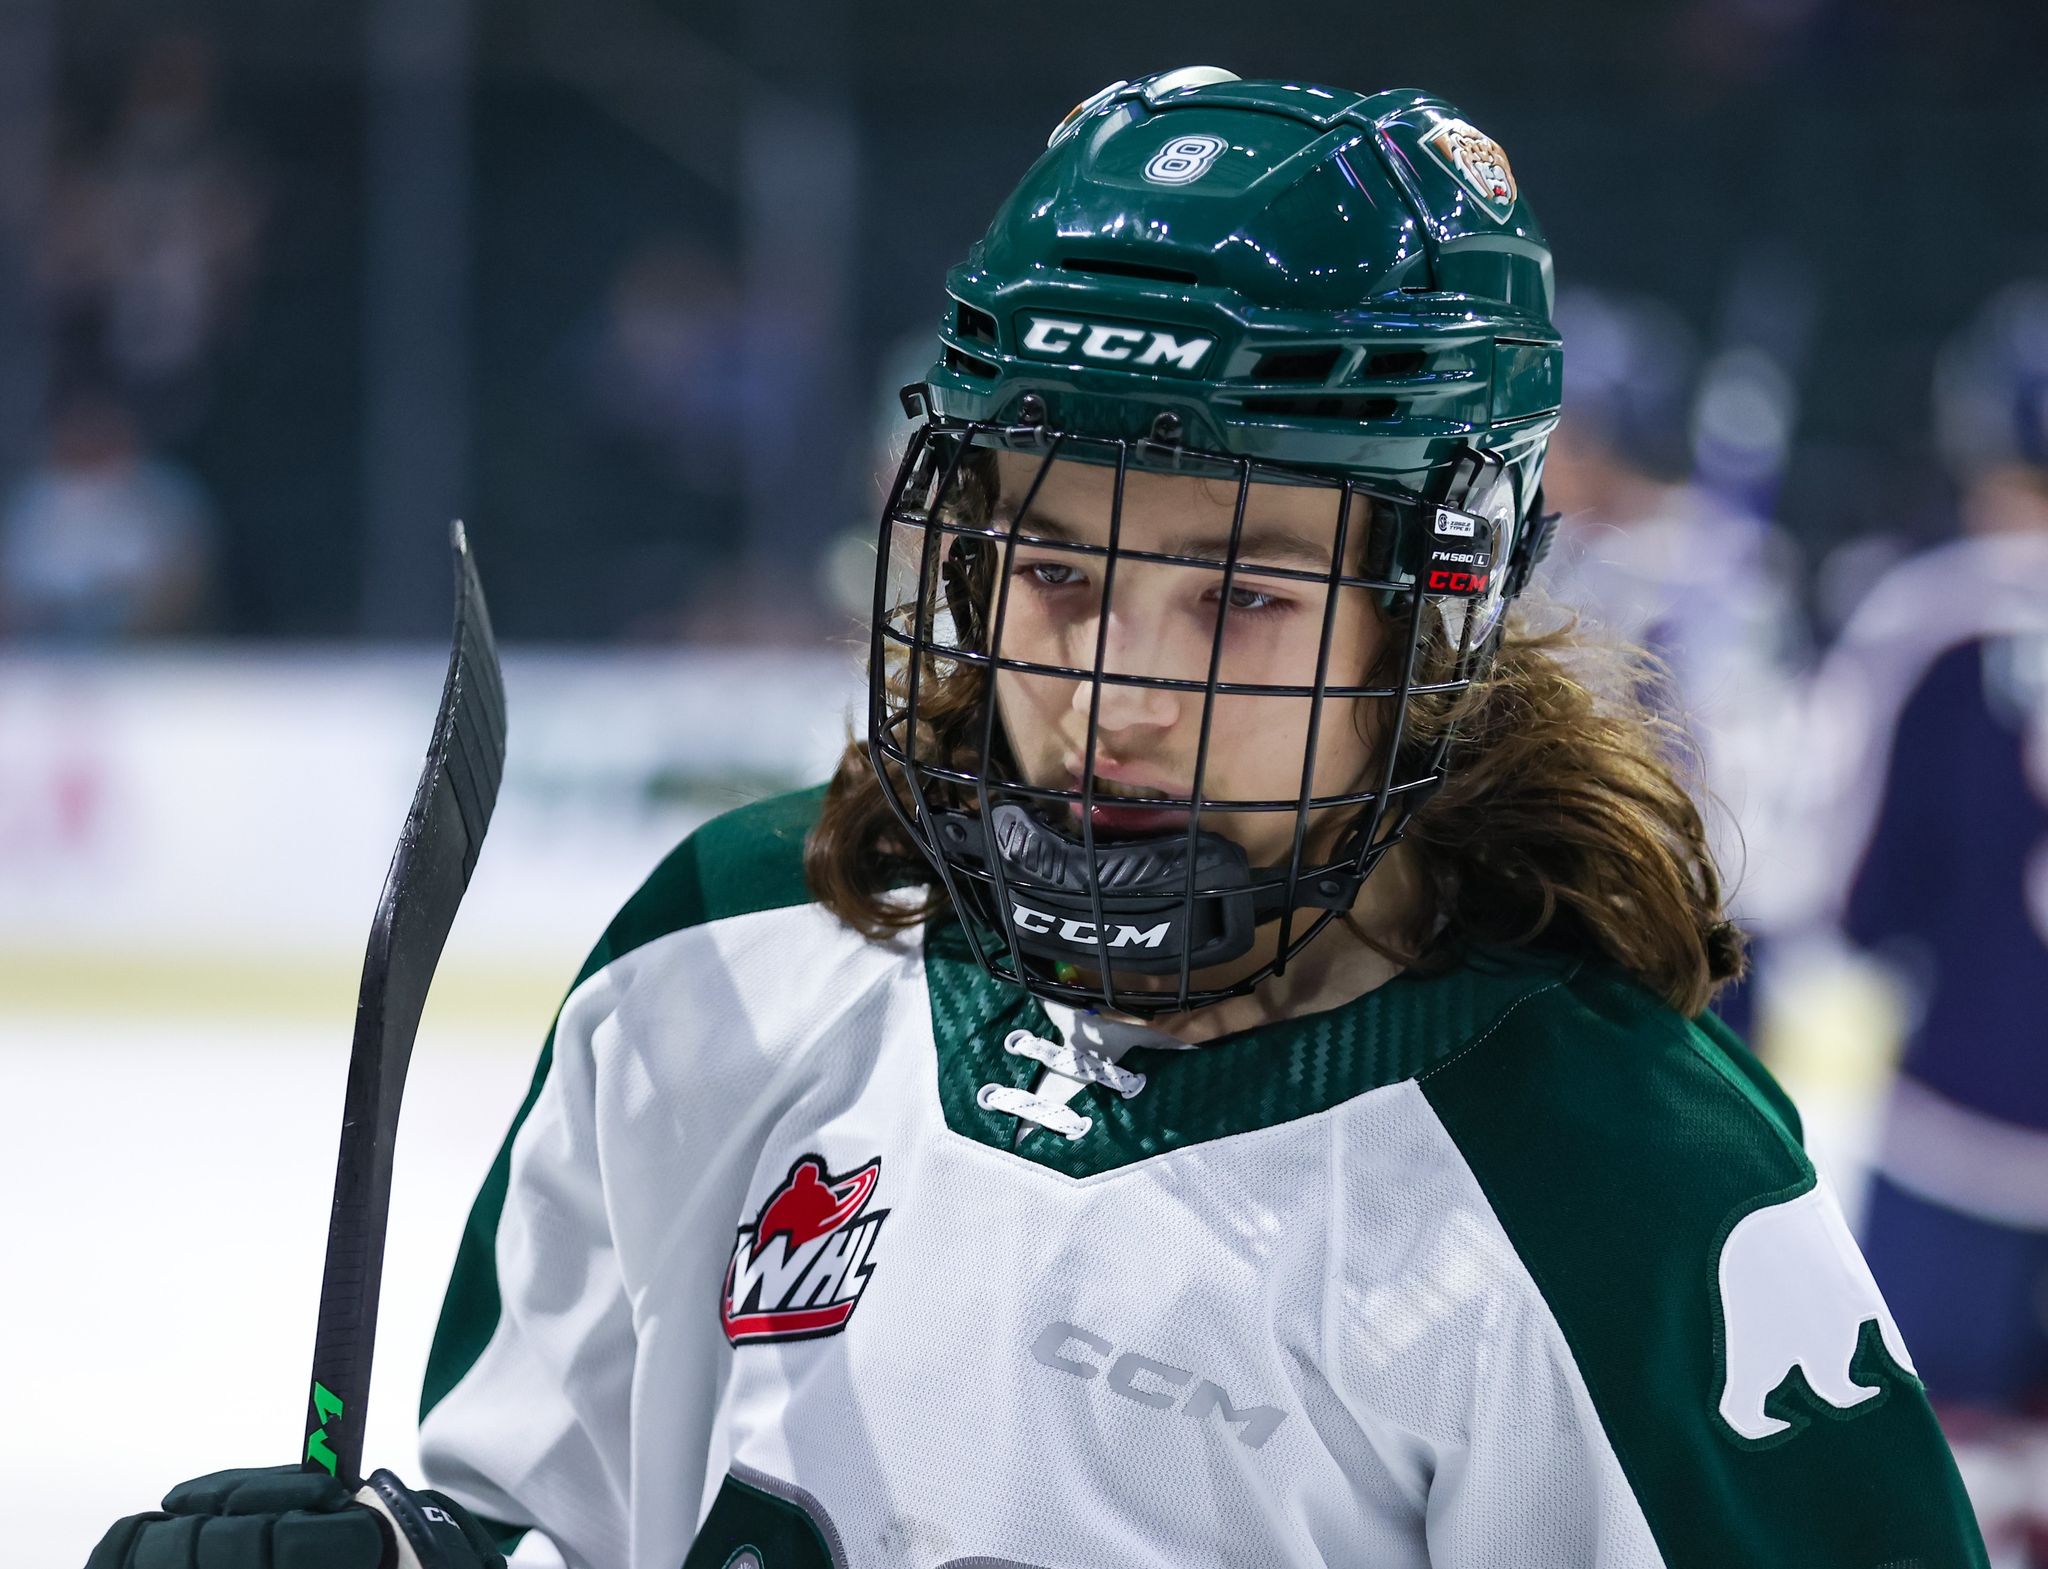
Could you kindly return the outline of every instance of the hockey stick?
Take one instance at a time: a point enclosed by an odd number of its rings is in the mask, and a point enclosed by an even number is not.
[[[326,1250],[302,1469],[359,1480],[396,1136],[405,1076],[431,979],[470,877],[497,798],[506,745],[503,683],[485,601],[460,521],[451,532],[457,583],[454,643],[428,754],[373,919],[360,987]]]

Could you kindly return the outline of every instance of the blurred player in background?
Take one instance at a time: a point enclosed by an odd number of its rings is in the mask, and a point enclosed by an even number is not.
[[[1865,1224],[1867,1253],[1951,1434],[1998,1561],[2048,1565],[2048,595],[2048,283],[2028,282],[2000,294],[1944,350],[1934,392],[1940,439],[1959,485],[1962,538],[1904,562],[1875,586],[1851,618],[1820,682],[1826,700],[1859,708],[1872,739],[1844,827],[1861,854],[1842,909],[1845,932],[1889,963],[1907,996],[1906,1043],[1879,1144]]]
[[[1717,716],[1751,691],[1758,672],[1779,673],[1803,652],[1795,547],[1758,513],[1691,481],[1690,432],[1700,368],[1697,344],[1681,317],[1660,301],[1581,288],[1560,290],[1557,318],[1574,346],[1568,409],[1556,433],[1546,473],[1546,492],[1562,516],[1549,573],[1550,593],[1612,635],[1655,651],[1671,669],[1681,702],[1694,713]]]
[[[1561,514],[1558,539],[1546,568],[1548,593],[1581,617],[1591,633],[1650,650],[1671,673],[1665,697],[1699,749],[1697,788],[1707,795],[1717,857],[1730,874],[1732,906],[1753,938],[1775,930],[1790,893],[1772,878],[1797,851],[1785,845],[1784,735],[1798,714],[1796,676],[1807,650],[1796,546],[1743,496],[1693,480],[1693,433],[1703,365],[1697,339],[1671,306],[1649,297],[1569,287],[1559,292],[1557,319],[1572,348],[1569,392],[1545,472],[1546,496]],[[1745,983],[1717,998],[1716,1008],[1740,1033],[1750,1034],[1749,988]]]

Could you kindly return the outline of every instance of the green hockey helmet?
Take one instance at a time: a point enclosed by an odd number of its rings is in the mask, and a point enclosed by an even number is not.
[[[1561,396],[1550,251],[1501,148],[1436,96],[1408,89],[1365,95],[1294,82],[1244,82],[1208,67],[1106,88],[1070,114],[966,261],[950,271],[940,354],[924,385],[932,412],[957,419],[1017,423],[1038,406],[1053,427],[1142,439],[1168,416],[1186,444],[1422,489],[1464,447],[1500,453],[1529,498]]]
[[[1538,502],[1543,453],[1561,398],[1550,252],[1502,148],[1441,99],[1416,89],[1366,94],[1195,67],[1111,85],[1073,109],[965,261],[949,272],[938,362],[903,397],[921,419],[886,507],[874,629],[870,751],[903,826],[934,866],[991,969],[1044,995],[1146,1012],[1193,1006],[1250,989],[1342,908],[1441,774],[1442,744],[1398,774],[1392,769],[1371,788],[1262,804],[1296,813],[1296,846],[1285,867],[1252,867],[1199,823],[1220,810],[1199,776],[1176,783],[1174,830],[1103,848],[1091,830],[1098,739],[1091,719],[1086,766],[1066,790],[1022,778],[996,717],[994,672],[1049,667],[1006,657],[996,563],[1036,537],[1020,512],[988,525],[993,453],[1027,454],[1114,467],[1119,508],[1128,474],[1146,469],[1326,489],[1342,512],[1327,588],[1371,587],[1412,639],[1404,676],[1382,687],[1294,683],[1274,695],[1384,697],[1406,715],[1426,628],[1447,635],[1454,669],[1431,672],[1438,694],[1469,682],[1491,654],[1501,612],[1541,553],[1548,527]],[[963,669],[984,683],[978,755],[917,755],[940,738],[925,704]],[[1245,954],[1271,920],[1282,926],[1275,962],[1221,986],[1192,979]],[[1160,911],[1171,915],[1165,939],[1113,956],[1126,974],[1172,977],[1120,987],[1105,962],[1119,932],[1154,932]],[[1341,807],[1351,822],[1339,853],[1304,859],[1310,823]],[[1231,550],[1186,564],[1230,573],[1246,507],[1240,498]],[[1092,667],[1066,667],[1099,689],[1120,679],[1098,652]],[[1204,736],[1219,687],[1213,662],[1202,695]],[[1111,517],[1105,550],[1113,577],[1119,523]],[[947,714],[976,708],[948,688]],[[1293,931],[1300,905],[1323,912]],[[1347,528],[1360,557],[1340,560]]]

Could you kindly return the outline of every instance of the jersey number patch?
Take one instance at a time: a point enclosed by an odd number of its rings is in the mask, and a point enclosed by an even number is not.
[[[804,1489],[737,1463],[724,1481],[682,1565],[682,1569],[838,1569],[847,1562],[842,1537],[818,1499]],[[894,1564],[919,1560],[905,1527],[891,1527],[880,1535],[881,1561]],[[980,1554],[948,1559],[939,1569],[1036,1569],[1030,1565]]]
[[[761,1485],[728,1475],[683,1564],[682,1569],[834,1569],[834,1559],[823,1532],[802,1504]]]

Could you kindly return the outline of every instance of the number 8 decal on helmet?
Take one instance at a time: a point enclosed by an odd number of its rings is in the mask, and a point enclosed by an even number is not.
[[[1229,146],[1224,139],[1213,135],[1197,134],[1179,136],[1168,142],[1153,155],[1143,170],[1147,180],[1162,184],[1188,184],[1199,178]]]

